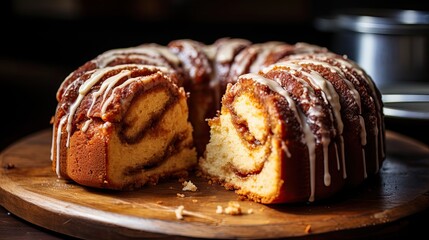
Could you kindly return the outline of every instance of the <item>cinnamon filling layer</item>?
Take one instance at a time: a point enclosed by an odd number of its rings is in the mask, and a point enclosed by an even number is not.
[[[263,169],[270,153],[271,152],[267,150],[264,156],[264,160],[259,163],[252,169],[246,170],[240,169],[232,164],[229,164],[229,167],[232,171],[236,175],[241,178],[246,178],[252,175],[256,175],[260,173]]]
[[[143,171],[147,171],[155,168],[161,165],[170,157],[180,152],[182,149],[191,147],[191,144],[183,145],[182,141],[186,138],[186,133],[179,133],[174,136],[169,143],[166,148],[167,149],[162,149],[159,153],[154,156],[145,163],[132,167],[128,167],[124,170],[123,175],[126,176],[130,176],[134,175],[139,174]]]
[[[122,125],[120,127],[119,135],[122,142],[129,144],[134,144],[138,142],[152,129],[157,129],[157,124],[159,124],[160,120],[165,116],[166,112],[176,104],[178,100],[178,96],[170,89],[165,94],[168,98],[158,107],[152,113],[150,117],[142,124],[135,122],[142,118],[137,116],[133,118],[126,118]],[[164,87],[160,85],[141,94],[140,96],[144,97],[151,96],[151,92],[155,94],[162,94],[163,92],[158,90],[164,90]],[[132,109],[139,108],[135,106],[131,106],[128,111],[129,113]],[[138,104],[139,101],[134,101],[133,105]],[[142,112],[142,109],[139,111],[147,115],[147,112]]]
[[[235,109],[236,108],[232,105],[234,104],[234,99],[229,102],[225,101],[224,104],[225,106],[228,110],[231,116],[232,125],[233,124],[237,131],[237,133],[240,137],[244,145],[250,150],[252,150],[261,146],[265,145],[265,144],[267,140],[267,134],[262,134],[262,136],[258,138],[251,132],[249,128],[249,124],[247,120],[239,115]]]
[[[251,117],[244,117],[239,113],[238,113],[233,105],[237,103],[236,98],[241,94],[237,94],[237,96],[233,99],[228,99],[232,101],[225,101],[224,103],[230,114],[231,118],[231,122],[234,127],[244,146],[250,151],[264,151],[263,156],[257,159],[247,159],[247,161],[255,161],[254,166],[250,169],[245,169],[241,168],[232,163],[229,164],[229,168],[238,176],[241,178],[245,178],[251,175],[256,175],[260,173],[263,169],[266,162],[268,158],[271,153],[271,149],[268,147],[263,148],[269,141],[269,137],[267,133],[268,130],[266,128],[267,124],[264,119],[262,128],[264,130],[259,129],[260,133],[252,133],[252,128],[254,129],[258,128],[255,126],[251,127],[247,119]],[[262,108],[262,106],[258,106],[255,108]],[[256,107],[254,106],[249,106],[249,108]],[[260,111],[262,115],[263,113],[265,111]],[[253,125],[258,125],[254,123],[253,123]]]

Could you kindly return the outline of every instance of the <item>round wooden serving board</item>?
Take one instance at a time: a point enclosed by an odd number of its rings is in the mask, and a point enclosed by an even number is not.
[[[190,178],[198,188],[197,192],[182,191],[182,185],[176,180],[172,180],[131,192],[123,192],[99,190],[84,187],[59,179],[51,169],[50,153],[51,137],[50,131],[46,130],[27,137],[6,149],[0,156],[0,204],[14,214],[37,225],[71,236],[90,239],[106,239],[168,237],[172,235],[179,237],[218,238],[278,238],[310,236],[317,234],[340,234],[348,231],[369,230],[373,227],[387,224],[422,211],[429,208],[429,150],[425,145],[389,131],[387,137],[388,155],[378,177],[371,179],[359,188],[342,192],[330,200],[313,203],[270,205],[264,205],[245,200],[240,201],[235,193],[217,185],[211,185],[205,180],[194,176]],[[236,216],[216,213],[217,206],[227,207],[229,201],[238,201],[244,214]],[[175,209],[184,205],[184,219],[176,219]]]

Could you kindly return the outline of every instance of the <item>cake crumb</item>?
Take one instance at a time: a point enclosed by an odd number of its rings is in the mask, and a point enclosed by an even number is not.
[[[208,180],[208,184],[211,185],[213,184],[212,180]]]
[[[253,212],[253,209],[248,209],[247,212],[247,214],[253,214],[254,210]]]
[[[190,181],[185,181],[181,184],[183,185],[182,191],[193,191],[193,192],[197,191],[197,187],[189,180]]]
[[[308,224],[305,228],[305,232],[308,233],[312,232],[311,231],[311,225]]]
[[[184,206],[183,205],[179,206],[175,211],[175,214],[177,219],[182,220],[184,217],[183,218]]]
[[[160,201],[160,200],[155,203],[159,204],[163,204],[163,201]]]
[[[227,208],[225,208],[225,214],[234,215],[241,215],[242,213],[241,208],[239,203],[234,201],[230,201]]]
[[[218,205],[216,209],[216,213],[218,214],[222,214],[223,212],[223,207],[219,205]]]
[[[197,203],[199,201],[196,199],[192,199],[192,200],[193,203]]]
[[[171,186],[168,188],[171,190],[174,188]]]
[[[175,194],[178,196],[176,197],[184,198],[186,196],[183,194],[179,193]]]

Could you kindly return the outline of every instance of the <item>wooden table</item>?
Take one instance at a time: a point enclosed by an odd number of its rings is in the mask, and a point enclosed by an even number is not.
[[[429,234],[427,230],[427,223],[429,216],[429,211],[425,211],[414,216],[377,228],[370,230],[365,234],[352,232],[345,234],[340,234],[336,236],[326,236],[322,235],[317,237],[312,237],[312,239],[362,239],[362,237],[373,237],[381,240],[406,239],[410,239],[410,236],[415,234],[418,236],[428,236]],[[28,222],[12,214],[2,207],[0,205],[0,239],[17,240],[78,240],[72,237],[48,230]],[[172,239],[185,239],[181,237],[169,236],[164,238]],[[296,239],[307,239],[305,238],[293,238]]]
[[[353,203],[361,200],[359,195],[353,197],[351,205],[347,200],[339,204],[329,203],[307,208],[302,206],[297,206],[287,207],[287,213],[284,206],[270,208],[266,208],[261,205],[253,205],[250,203],[243,203],[243,205],[249,204],[255,208],[255,210],[262,209],[267,211],[263,213],[253,215],[268,218],[287,215],[291,213],[303,216],[305,221],[312,221],[316,218],[329,216],[328,221],[332,220],[332,215],[335,215],[338,210],[342,211],[344,216],[336,216],[343,221],[337,223],[336,227],[341,230],[332,232],[327,225],[328,230],[324,229],[317,233],[317,222],[313,223],[315,235],[314,233],[307,235],[303,234],[292,239],[306,239],[309,237],[319,239],[359,239],[367,237],[375,237],[379,239],[391,239],[404,238],[412,234],[420,234],[427,235],[426,225],[426,220],[429,216],[429,189],[427,184],[428,180],[424,171],[419,170],[420,164],[425,171],[429,164],[426,160],[429,160],[429,154],[427,146],[412,141],[412,139],[404,139],[404,136],[398,135],[393,133],[389,133],[389,139],[390,153],[396,156],[403,153],[403,148],[408,148],[408,151],[423,157],[414,163],[409,158],[396,160],[386,166],[382,173],[383,178],[380,181],[376,182],[377,186],[382,188],[382,192],[387,196],[382,196],[383,202],[373,202],[372,197],[363,199],[369,204],[368,207]],[[0,208],[0,239],[73,239],[70,237],[56,232],[65,232],[47,219],[27,213],[10,202],[10,198],[3,188],[2,196],[0,196],[0,200],[11,212],[16,212],[28,219],[36,220],[40,223],[49,222],[48,226],[59,231],[51,231],[26,221],[21,218],[9,213],[4,207]],[[21,160],[28,164],[29,157],[19,151],[23,146],[31,148],[35,145],[45,146],[49,141],[49,131],[44,131],[24,140],[8,149],[2,153],[0,161],[3,166],[3,174],[5,168],[4,164],[15,159]],[[117,228],[113,222],[108,225],[102,220],[97,222],[93,221],[95,234],[91,233],[91,229],[86,229],[87,233],[81,236],[89,236],[94,239],[99,233],[102,237],[104,232],[96,232],[101,229],[108,230]],[[259,219],[249,219],[249,224],[253,221],[259,224],[249,225],[248,231],[257,233],[256,229],[264,230],[264,228],[278,230],[278,227],[269,225],[261,225]],[[395,203],[405,200],[408,194],[416,194],[413,191],[404,193],[405,196],[401,196],[402,190],[407,190],[410,183],[412,184],[411,188],[415,187],[420,191],[417,194],[417,198],[412,197],[412,201],[405,203]],[[221,198],[215,201],[221,202],[232,199],[234,195],[232,192],[220,191]],[[404,185],[400,179],[405,180],[409,178],[415,179],[414,174],[421,175],[423,185],[420,186],[419,182],[411,182]],[[180,228],[181,223],[176,224],[177,220],[170,216],[162,216],[167,221],[159,224],[175,224],[174,226]],[[171,236],[157,233],[152,236],[157,238],[182,239],[185,237],[178,235]],[[399,167],[408,165],[412,164],[411,168],[407,168],[406,172],[389,169],[391,167]],[[362,221],[369,224],[364,226],[347,228],[343,226],[349,226]],[[50,181],[48,171],[43,167],[39,175],[46,178]],[[157,195],[157,197],[163,196],[164,201],[171,198],[165,196],[169,188],[160,186],[164,190],[164,195]],[[357,211],[348,214],[348,206],[362,210],[362,214]],[[44,149],[42,154],[34,158],[40,160],[40,157],[45,158],[49,150]],[[205,185],[206,191],[219,191],[219,188],[209,186]],[[205,237],[210,236],[215,236],[212,228],[207,228],[208,235],[201,234]],[[359,189],[366,194],[371,194],[371,187]],[[73,225],[66,226],[68,231],[79,231]],[[204,225],[204,221],[200,221],[196,226],[205,228],[210,225]],[[282,221],[278,221],[279,226],[288,226],[289,223]],[[221,227],[229,227],[228,224],[220,224],[219,232],[225,231]],[[193,224],[192,220],[182,222],[185,226],[187,223],[189,227]],[[26,207],[26,202],[20,200],[18,205]],[[399,182],[394,183],[395,179],[392,178],[391,173],[399,174],[392,177],[397,178]],[[88,192],[83,194],[88,194],[92,197],[99,193]],[[245,231],[246,227],[239,227],[241,223],[237,223],[238,229]],[[78,186],[74,186],[78,193],[82,193],[82,191]],[[203,199],[205,197],[197,194],[196,193],[195,198]],[[146,233],[137,232],[137,236],[145,236]],[[78,208],[79,202],[69,203]],[[17,183],[16,187],[21,188],[20,184],[25,184],[25,181],[21,183]],[[383,221],[377,220],[380,216],[387,220]],[[128,196],[128,199],[134,199],[139,193],[135,196]],[[290,226],[297,226],[300,222],[295,222]],[[203,186],[204,182],[198,182],[198,186]],[[370,209],[376,209],[368,211],[368,217],[364,213]],[[228,236],[228,232],[224,232],[222,236]],[[172,198],[172,199],[177,202],[183,200]],[[30,168],[29,175],[34,174]],[[105,197],[110,197],[109,195],[101,194]],[[18,176],[21,169],[17,169]],[[128,230],[119,229],[127,233]],[[384,182],[389,186],[383,186]],[[66,195],[61,197],[63,201]],[[43,161],[38,163],[44,165]],[[47,215],[49,218],[50,214],[48,211]],[[247,233],[240,233],[244,236]],[[325,226],[321,223],[320,227]],[[79,212],[76,217],[79,218]],[[275,234],[270,236],[274,238]],[[106,211],[103,207],[101,210]],[[186,203],[185,199],[182,203]],[[9,185],[14,183],[9,182]],[[421,187],[425,189],[418,189]]]

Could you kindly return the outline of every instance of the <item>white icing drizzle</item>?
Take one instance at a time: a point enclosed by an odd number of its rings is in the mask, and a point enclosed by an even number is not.
[[[308,64],[316,65],[320,65],[324,67],[329,69],[332,73],[336,73],[340,75],[341,75],[341,77],[345,78],[344,73],[337,67],[330,64],[329,63],[317,60],[309,59],[299,59],[299,65]]]
[[[303,67],[291,61],[285,61],[278,63],[274,64],[262,70],[265,73],[271,70],[276,67],[284,67],[298,71],[299,71],[308,78],[313,86],[318,89],[321,89],[323,94],[325,95],[329,103],[333,108],[333,112],[337,122],[338,132],[339,135],[342,135],[343,129],[343,124],[340,112],[341,106],[340,107],[339,97],[337,93],[331,83],[324,78],[316,71],[312,71],[309,73],[305,71],[301,71]]]
[[[60,164],[61,140],[61,134],[62,128],[65,123],[67,120],[67,115],[66,115],[62,117],[59,123],[57,128],[56,139],[56,173],[59,178],[61,177],[60,168]]]
[[[337,163],[337,169],[339,172],[341,168],[340,167],[340,163],[338,154],[338,150],[337,143],[334,143],[334,145]]]
[[[301,72],[304,76],[308,77],[309,80],[314,87],[318,89],[321,89],[323,94],[326,98],[328,102],[332,107],[335,118],[337,123],[338,133],[341,137],[342,135],[344,126],[343,123],[340,111],[341,110],[341,106],[339,101],[339,97],[332,84],[324,78],[317,72],[312,70],[310,73],[303,71],[301,66],[292,62],[282,62],[274,66],[281,66],[296,70]],[[267,69],[263,69],[264,72],[268,71],[273,68],[271,66]]]
[[[139,81],[143,82],[152,79],[156,73],[155,74],[149,75],[148,76],[131,78],[128,79],[120,85],[116,87],[116,88],[120,89],[132,83],[132,82]],[[114,94],[111,94],[108,99],[105,100],[101,108],[101,115],[103,119],[105,115],[107,108],[113,99]]]
[[[217,50],[215,58],[216,62],[223,63],[229,62],[233,60],[234,56],[234,50],[238,47],[242,46],[243,45],[247,45],[250,43],[246,40],[242,39],[230,39],[232,40],[227,40],[226,42],[221,44]]]
[[[326,61],[328,55],[333,56],[332,60],[337,60],[337,58],[333,55],[329,53],[322,53],[312,56],[317,60],[309,59],[300,59],[298,64],[308,64],[321,65],[326,68],[329,68],[331,72],[339,74],[342,78],[344,82],[348,87],[350,93],[353,97],[358,106],[360,118],[362,118],[362,105],[360,95],[354,86],[345,76],[344,71],[348,71],[347,68],[342,67],[342,70],[336,66],[324,61]],[[366,145],[367,139],[366,129],[364,120],[360,119],[361,132],[360,134],[362,146]],[[343,60],[341,60],[336,62],[340,63],[343,67],[345,63],[349,67],[353,67],[351,64]],[[354,79],[357,79],[351,74],[349,75]],[[294,57],[291,57],[299,59],[298,55]],[[346,62],[341,64],[340,61]]]
[[[168,66],[168,62],[167,64],[164,59],[146,55],[131,54],[126,56],[129,59],[137,59],[141,61],[152,65],[161,66]],[[97,59],[97,65],[100,69],[106,66],[111,62],[115,60],[120,56],[117,55],[109,55],[111,56],[106,56],[102,58]]]
[[[315,171],[316,164],[315,159],[316,161],[315,147],[316,149],[315,139],[314,135],[311,130],[308,124],[303,124],[302,127],[309,154],[310,170],[310,191],[309,202],[313,202],[315,197],[315,179],[316,169]],[[300,114],[301,122],[304,122],[304,116],[300,111]]]
[[[212,61],[214,60],[216,56],[217,48],[215,45],[204,45],[202,49],[205,54],[206,54],[207,58],[211,60]]]
[[[198,57],[198,53],[195,48],[196,48],[194,42],[195,41],[189,40],[183,40],[185,41],[181,41],[183,48],[183,50],[181,51],[188,53],[192,58],[196,58]]]
[[[374,127],[375,138],[376,148],[377,150],[375,154],[376,162],[376,173],[379,169],[379,165],[378,146],[378,141],[383,147],[383,142],[384,142],[382,134],[380,134],[380,129],[382,125],[381,106],[377,99],[377,96],[375,86],[373,82],[369,76],[354,62],[349,60],[344,56],[344,58],[335,57],[335,55],[331,53],[325,53],[325,55],[334,57],[331,59],[339,63],[344,71],[349,71],[351,70],[356,72],[360,77],[362,79],[367,83],[371,91],[370,100],[374,102],[376,107],[377,113],[377,118],[378,120]],[[385,150],[382,146],[382,156],[385,157]],[[322,56],[322,53],[317,56]]]
[[[300,60],[299,62],[300,64],[307,63],[318,64],[328,68],[332,71],[330,72],[335,72],[339,74],[342,78],[342,79],[349,89],[349,91],[352,96],[357,104],[359,112],[360,136],[362,148],[367,144],[367,135],[366,131],[365,122],[362,116],[362,105],[360,95],[359,93],[351,82],[346,78],[344,73],[337,67],[325,62],[321,62],[312,60]],[[376,161],[378,164],[378,156],[376,156]],[[365,179],[366,177],[366,170],[365,171]],[[364,164],[365,168],[366,168],[366,164]]]
[[[86,121],[85,122],[82,128],[80,129],[84,132],[86,132],[89,127],[90,124],[92,123],[93,119],[91,118]]]
[[[241,51],[236,57],[234,61],[234,63],[231,67],[230,73],[231,72],[232,72],[239,75],[243,74],[245,72],[245,68],[249,63],[251,59],[251,56],[257,51],[254,46],[252,46],[243,51]]]
[[[229,72],[233,61],[235,57],[234,52],[241,46],[245,46],[250,45],[249,41],[242,39],[228,39],[223,41],[216,45],[210,45],[204,48],[205,51],[208,58],[216,63],[221,63],[213,68],[213,74],[211,80],[209,81],[209,85],[214,91],[216,103],[215,104],[216,109],[220,109],[222,92],[221,91],[221,82]]]
[[[290,96],[288,92],[277,82],[273,80],[264,77],[255,73],[250,73],[239,76],[239,79],[251,79],[261,84],[268,86],[272,91],[276,92],[284,97],[288,103],[289,107],[293,113],[294,113],[297,120],[301,126],[303,125],[300,117],[299,117],[297,108],[294,101],[293,100]]]
[[[196,79],[197,75],[197,70],[199,69],[189,62],[189,59],[194,59],[193,61],[197,62],[199,64],[203,65],[202,68],[209,74],[211,74],[212,69],[208,59],[202,58],[198,58],[199,53],[200,49],[203,54],[207,57],[204,50],[204,46],[199,44],[192,40],[182,40],[181,43],[183,48],[181,52],[183,53],[187,53],[189,56],[189,58],[187,57],[181,59],[184,67],[187,71],[188,72],[191,79]],[[208,60],[206,61],[203,60]]]
[[[365,150],[363,146],[367,145],[367,133],[364,119],[362,116],[362,104],[359,93],[354,86],[345,76],[344,71],[348,71],[348,69],[342,66],[345,66],[355,71],[365,80],[372,90],[372,96],[374,100],[376,97],[375,86],[368,76],[365,75],[364,71],[358,68],[351,63],[341,59],[338,60],[341,64],[343,70],[333,65],[326,62],[319,62],[319,60],[306,59],[294,62],[292,61],[286,61],[272,65],[262,71],[265,73],[277,67],[286,67],[298,71],[302,70],[302,64],[317,64],[327,68],[332,72],[340,75],[347,86],[358,107],[359,113],[360,137],[363,154],[365,154]],[[337,121],[340,138],[341,152],[343,163],[345,167],[344,140],[342,136],[343,126],[340,114],[340,107],[338,95],[330,82],[323,79],[323,77],[315,71],[310,70],[310,72],[302,71],[301,73],[306,76],[313,85],[321,89],[326,96],[327,100],[334,110],[334,115]],[[381,126],[381,116],[379,103],[376,100],[377,109],[379,114],[377,123],[374,130],[376,139],[375,143],[376,153],[378,152],[378,141],[382,142],[382,136],[380,138],[378,126]],[[364,170],[364,177],[367,178],[367,167],[365,155],[363,155],[363,162]],[[378,154],[376,154],[376,173],[379,169],[379,163]],[[345,179],[347,176],[344,166],[343,176]],[[337,162],[338,170],[339,168],[339,162]],[[335,57],[334,61],[338,59]],[[355,78],[352,74],[351,77]],[[325,170],[327,169],[325,165]]]
[[[155,65],[164,66],[169,66],[165,62],[161,57],[163,57],[175,65],[179,65],[180,61],[178,57],[169,51],[167,47],[150,44],[148,45],[142,45],[138,47],[125,48],[119,49],[115,49],[107,51],[102,54],[96,58],[96,62],[99,67],[100,68],[104,67],[118,55],[128,55],[145,60],[148,60],[147,56],[151,61],[149,62],[159,63]]]
[[[69,145],[69,141],[71,132],[72,125],[72,122],[75,112],[83,99],[85,95],[84,94],[80,94],[74,103],[70,106],[69,113],[67,117],[67,127],[66,125],[67,137],[66,146],[68,149]]]
[[[340,150],[343,169],[343,179],[347,178],[345,158],[344,140],[342,135],[344,126],[342,121],[341,112],[341,107],[338,94],[332,84],[317,72],[312,70],[310,72],[302,71],[302,66],[293,62],[290,61],[286,62],[281,62],[270,66],[262,70],[262,72],[268,72],[277,67],[285,67],[295,71],[300,71],[303,75],[307,77],[311,84],[317,89],[321,89],[322,95],[326,103],[329,103],[332,107],[334,116],[337,123],[337,129],[339,137]],[[346,80],[344,75],[338,67],[334,67],[326,63],[322,62],[320,65],[327,67],[333,72],[337,72],[343,79],[347,85],[359,108],[361,112],[361,103],[360,96],[350,81]],[[328,152],[329,141],[325,139],[322,139],[322,143],[324,150],[324,182],[327,187],[330,183]],[[366,143],[366,134],[364,122],[360,122],[361,128],[361,142],[364,146]],[[310,60],[304,63],[318,64],[318,61]],[[337,168],[340,170],[339,158],[337,158]],[[336,149],[338,152],[338,148],[336,145]],[[299,62],[301,64],[305,64],[300,62]]]
[[[341,64],[343,71],[348,71],[348,69],[353,69],[360,75],[361,79],[363,79],[367,82],[371,89],[372,93],[372,100],[376,95],[374,86],[370,80],[364,75],[363,76],[363,71],[359,69],[359,67],[343,59],[342,59],[336,57],[332,59]],[[367,144],[367,136],[364,118],[360,114],[359,116],[359,121],[361,128],[361,133],[360,137],[361,141],[361,145],[364,146]],[[361,113],[361,105],[360,96],[358,92],[350,81],[346,80],[345,79],[345,83],[349,86],[350,92],[353,96],[355,100],[359,105],[359,114]],[[379,169],[378,146],[378,129],[377,125],[380,124],[379,122],[375,125],[373,130],[375,134],[375,145],[376,173]],[[362,155],[364,159],[363,163],[364,167],[364,178],[367,178],[367,172],[365,156],[365,150],[366,149],[362,148]],[[349,75],[355,79],[355,76]],[[379,119],[381,119],[379,115]]]
[[[180,59],[175,55],[171,52],[170,52],[169,48],[162,46],[160,46],[156,45],[155,49],[165,58],[171,63],[172,63],[177,66],[178,65],[180,64]]]
[[[90,113],[98,97],[103,94],[103,98],[101,102],[102,105],[107,95],[110,91],[117,83],[118,81],[127,76],[132,72],[129,70],[122,70],[121,72],[104,80],[100,87],[96,92],[92,93],[92,100],[91,105],[88,109],[86,114],[89,119],[86,121],[82,129],[85,132],[87,130],[88,126],[92,121],[90,117]]]
[[[273,91],[278,93],[284,97],[287,101],[291,110],[294,112],[300,124],[301,124],[301,122],[298,117],[297,110],[295,103],[288,93],[280,84],[273,80],[264,77],[255,73],[249,73],[240,76],[239,79],[251,79],[258,82],[259,83],[267,86]]]
[[[310,117],[312,116],[319,117],[322,113],[321,106],[314,106],[312,103],[316,102],[316,97],[313,90],[310,85],[306,81],[301,78],[291,75],[302,84],[304,91],[303,95],[307,96],[312,99],[310,104],[306,98],[301,98],[301,104],[309,103],[309,108],[307,112],[308,116],[307,121],[313,124],[318,124]],[[329,131],[327,132],[325,127],[320,126],[319,132],[320,130],[321,139],[318,138],[316,134],[313,134],[316,141],[321,143],[323,148],[324,170],[324,182],[325,186],[329,186],[331,182],[331,177],[329,171],[329,154],[328,150],[331,140],[329,136]],[[315,150],[311,154],[315,156]],[[307,133],[311,135],[311,132]],[[305,142],[308,144],[308,141]]]
[[[341,154],[343,161],[343,167],[345,164],[344,141],[342,134],[343,130],[343,124],[341,119],[340,110],[339,98],[334,88],[330,82],[325,80],[322,76],[315,71],[310,71],[310,73],[303,71],[302,70],[302,74],[307,76],[314,86],[318,86],[327,97],[327,99],[334,110],[334,114],[337,120],[340,139]],[[361,101],[359,93],[351,82],[344,78],[343,79],[347,85],[351,94],[354,98],[359,108],[359,113],[361,114]],[[366,139],[367,137],[365,123],[361,115],[359,114],[360,133],[360,137],[362,146],[366,145],[367,141]],[[301,69],[301,61],[299,61],[299,64],[293,63],[287,62],[283,62],[279,64],[276,64],[276,66],[283,66],[288,67],[292,69],[299,70]],[[307,63],[318,64],[318,61],[310,60],[305,62]],[[346,170],[344,166],[343,176],[345,178],[347,177]],[[376,162],[379,162],[378,157],[376,157]],[[268,71],[272,68],[269,68],[269,70],[265,69],[264,71]],[[323,64],[324,66],[328,66],[327,64]]]
[[[80,87],[79,90],[79,94],[77,98],[73,104],[70,107],[68,115],[67,124],[66,128],[68,136],[67,138],[66,147],[69,147],[69,142],[71,131],[72,125],[72,121],[75,113],[78,107],[80,106],[81,102],[91,88],[93,86],[100,81],[103,76],[107,73],[113,70],[117,69],[124,68],[124,66],[129,66],[131,65],[118,65],[120,66],[108,67],[107,67],[103,69],[98,69],[92,74],[90,78],[85,81]],[[137,65],[133,65],[131,66],[136,66]]]
[[[278,46],[280,46],[285,43],[280,42],[276,42],[274,41],[272,42],[268,42],[261,44],[254,44],[254,46],[258,49],[258,53],[256,58],[253,62],[250,67],[249,72],[258,72],[264,64],[268,55]]]
[[[376,150],[375,152],[376,168],[375,172],[379,172],[380,162],[378,152],[379,141],[382,145],[384,141],[382,135],[380,133],[380,129],[382,125],[381,108],[380,104],[377,100],[377,96],[374,83],[371,79],[357,64],[352,61],[348,61],[342,58],[336,57],[331,58],[337,62],[341,65],[344,71],[349,71],[351,70],[356,72],[360,77],[362,79],[367,83],[371,91],[370,100],[374,102],[376,107],[377,113],[377,118],[378,120],[375,125],[373,131],[375,134],[375,145]],[[382,146],[382,156],[385,157],[385,150]],[[354,79],[356,77],[351,74]],[[334,56],[333,54],[329,54],[329,55]]]
[[[359,116],[360,132],[360,136],[363,154],[365,151],[364,147],[367,143],[367,136],[364,117],[363,119],[362,115],[361,102],[360,96],[357,90],[355,89],[353,84],[348,80],[347,81],[344,77],[344,82],[346,83],[350,90],[349,90],[351,94],[354,98],[356,103],[358,103],[359,111]],[[364,166],[365,170],[364,175],[365,179],[367,177],[366,160],[365,156],[363,156],[365,163],[364,161]],[[376,155],[376,160],[378,163],[378,159]]]
[[[322,137],[322,141],[324,160],[324,182],[325,186],[330,186],[331,182],[331,177],[329,172],[329,168],[328,149],[330,143],[330,139],[325,137]]]
[[[62,89],[66,86],[64,86],[68,81],[74,73],[75,72],[73,72],[69,74],[61,84],[59,88],[60,89]],[[56,98],[59,99],[60,99],[60,95],[59,97],[60,91],[57,91]],[[67,86],[67,88],[70,87],[71,84]],[[65,92],[64,90],[63,94]]]
[[[375,88],[374,84],[370,77],[365,73],[364,76],[365,76],[364,79],[367,80],[368,83],[373,90],[373,95],[374,95],[373,99],[376,101],[374,101],[377,108],[378,118],[378,127],[375,129],[373,130],[377,133],[381,146],[381,151],[383,159],[385,156],[384,140],[382,132],[384,131],[383,126],[382,118],[381,114],[382,110],[380,103],[377,99],[376,95]],[[377,156],[377,165],[379,165],[378,153]]]

